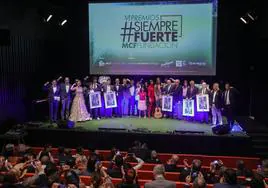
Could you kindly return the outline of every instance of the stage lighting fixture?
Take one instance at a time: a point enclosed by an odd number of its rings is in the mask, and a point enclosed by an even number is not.
[[[252,20],[254,21],[256,19],[249,13],[247,13],[248,17]]]
[[[46,22],[49,22],[51,19],[53,15],[50,14],[46,20]]]
[[[245,18],[241,17],[240,16],[240,20],[245,24],[249,24],[248,23]]]
[[[59,24],[62,26],[68,21],[65,19]]]

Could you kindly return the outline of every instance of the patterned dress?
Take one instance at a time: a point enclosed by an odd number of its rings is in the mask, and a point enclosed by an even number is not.
[[[138,109],[139,110],[143,111],[147,109],[146,100],[146,92],[139,92],[139,96]]]
[[[83,88],[81,87],[77,87],[76,90],[76,94],[73,100],[72,106],[71,109],[71,113],[69,119],[71,121],[77,122],[78,121],[84,121],[91,120],[90,114],[88,112],[86,107],[84,98],[83,93]]]

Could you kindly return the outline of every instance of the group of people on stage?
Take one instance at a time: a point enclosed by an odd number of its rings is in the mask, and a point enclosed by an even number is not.
[[[75,84],[71,84],[69,78],[65,77],[64,81],[60,83],[61,77],[57,78],[59,79],[44,84],[44,89],[48,91],[49,111],[50,121],[53,122],[57,121],[58,117],[58,111],[60,108],[61,120],[80,121],[85,121],[95,119],[116,117],[137,116],[147,118],[154,117],[155,110],[156,108],[161,109],[162,101],[162,96],[167,95],[173,96],[173,108],[172,112],[163,112],[163,116],[167,118],[191,120],[209,123],[209,114],[211,113],[212,118],[211,125],[223,125],[222,112],[224,112],[230,125],[234,124],[234,118],[235,98],[238,93],[238,91],[228,83],[225,84],[225,88],[223,92],[220,89],[218,83],[213,83],[211,90],[204,80],[202,80],[198,88],[193,80],[189,81],[185,80],[181,84],[179,79],[166,79],[163,83],[159,77],[155,80],[144,81],[143,79],[136,81],[125,78],[120,81],[120,79],[116,78],[113,84],[109,76],[101,81],[94,76],[91,81],[88,77],[84,78],[83,83],[79,80],[75,80]],[[195,105],[195,117],[184,117],[182,114],[182,103],[183,99],[189,99],[196,100],[196,95],[203,95],[206,93],[209,97],[210,112],[196,112],[196,102]],[[89,93],[100,92],[101,94],[101,102],[104,103],[104,98],[103,96],[105,92],[115,92],[116,96],[117,107],[113,108],[105,108],[103,104],[101,108],[90,108],[89,97]]]

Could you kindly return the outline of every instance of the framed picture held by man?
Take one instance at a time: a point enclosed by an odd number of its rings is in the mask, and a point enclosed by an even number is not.
[[[173,107],[172,103],[173,105],[173,96],[165,95],[163,96],[162,97],[162,111],[172,112]]]
[[[101,93],[99,92],[92,92],[94,93],[90,93],[89,96],[90,109],[99,108],[103,107],[102,106],[101,99]]]
[[[105,108],[107,109],[108,108],[115,108],[117,107],[117,103],[116,96],[115,92],[108,92],[104,93]]]
[[[183,99],[183,116],[188,116],[193,117],[194,115],[194,100],[190,99]]]
[[[204,95],[200,94],[202,95],[198,95],[196,96],[197,108],[197,112],[209,112],[209,98],[208,94],[202,94]]]

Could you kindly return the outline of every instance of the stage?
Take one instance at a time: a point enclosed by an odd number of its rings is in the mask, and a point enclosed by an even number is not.
[[[92,149],[109,149],[114,146],[118,147],[121,150],[127,150],[132,142],[136,140],[147,143],[149,148],[154,149],[160,152],[166,152],[200,154],[205,154],[216,155],[220,154],[229,155],[236,155],[253,156],[251,141],[250,137],[245,132],[241,132],[232,131],[231,133],[223,135],[214,135],[209,124],[202,124],[195,122],[181,121],[169,119],[142,119],[131,117],[129,118],[115,118],[89,121],[85,122],[77,123],[74,128],[60,128],[55,124],[51,125],[46,122],[32,122],[27,125],[25,129],[29,135],[25,139],[27,144],[38,146],[49,143],[56,147],[57,146],[75,147],[80,146]]]
[[[146,133],[169,134],[177,132],[183,134],[197,134],[205,136],[219,136],[214,134],[213,134],[211,125],[210,124],[195,122],[181,120],[169,119],[140,118],[136,117],[127,117],[123,118],[111,118],[81,122],[76,123],[73,128],[69,128],[73,130],[86,131],[104,131],[123,132],[121,131],[136,133]],[[242,136],[246,137],[247,136],[246,132],[234,130],[229,133],[222,136]],[[41,125],[40,128],[45,128],[58,129],[58,125],[55,123],[51,125],[50,123],[46,122],[40,122]],[[65,125],[62,126],[67,128]]]

